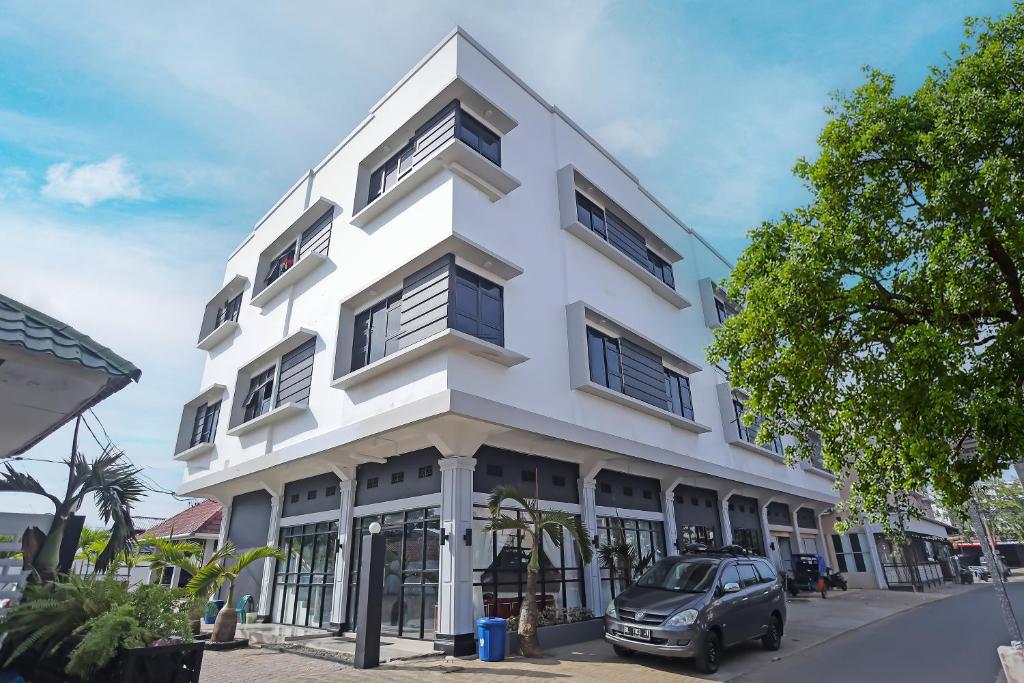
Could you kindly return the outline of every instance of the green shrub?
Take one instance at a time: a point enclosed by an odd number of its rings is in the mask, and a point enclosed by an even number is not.
[[[191,599],[181,590],[158,585],[139,586],[133,592],[112,577],[81,577],[70,575],[52,583],[29,586],[22,603],[9,610],[0,624],[0,630],[7,633],[3,646],[3,665],[13,664],[30,669],[32,663],[62,656],[71,649],[66,673],[83,678],[104,667],[124,648],[144,646],[165,638],[178,637],[185,641],[191,641],[190,615],[194,609]]]

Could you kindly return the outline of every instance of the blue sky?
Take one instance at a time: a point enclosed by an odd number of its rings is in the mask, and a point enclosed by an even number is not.
[[[341,140],[375,101],[454,25],[459,23],[544,96],[571,116],[630,167],[659,198],[731,259],[742,251],[747,229],[807,199],[789,170],[800,155],[813,156],[829,92],[857,87],[865,63],[895,74],[899,88],[912,89],[962,38],[963,15],[1005,15],[1010,2],[645,2],[376,2],[359,3],[5,3],[0,19],[0,253],[8,256],[0,273],[0,291],[54,315],[113,348],[143,369],[143,381],[101,404],[97,411],[116,441],[162,486],[174,489],[182,470],[170,459],[181,406],[198,388],[203,353],[193,347],[204,303],[221,284],[226,256],[285,190]],[[71,435],[64,429],[33,450],[31,457],[55,459],[67,453]],[[141,507],[142,514],[167,515],[184,506],[167,495],[153,495]],[[0,508],[48,512],[46,501],[7,495]],[[53,487],[64,473],[57,466],[34,462],[27,467]]]

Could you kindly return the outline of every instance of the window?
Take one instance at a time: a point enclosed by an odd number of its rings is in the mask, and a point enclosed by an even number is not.
[[[597,517],[597,534],[601,545],[626,542],[635,549],[641,558],[653,554],[656,561],[665,556],[664,531],[662,522],[629,518],[613,517]],[[623,577],[616,575],[615,568],[601,567],[602,590],[606,598],[613,598],[627,587]]]
[[[264,285],[270,285],[294,265],[295,261],[297,242],[293,242],[278,254],[270,263],[267,274],[264,278]]]
[[[740,576],[738,571],[736,565],[728,565],[722,572],[719,584],[724,588],[727,584],[732,583],[739,585],[741,585]]]
[[[273,596],[272,619],[276,623],[325,628],[329,625],[333,603],[334,566],[337,553],[337,523],[332,521],[281,528],[279,546],[286,556],[286,560],[277,561]]]
[[[683,524],[678,526],[678,532],[681,548],[688,544],[697,543],[706,545],[709,547],[717,547],[715,528],[699,525],[689,525]]]
[[[248,393],[243,401],[244,409],[244,421],[249,421],[269,411],[272,406],[274,387],[274,380],[277,368],[274,366],[251,378]]]
[[[485,531],[490,515],[485,507],[474,506],[472,553],[474,617],[486,616],[507,618],[518,615],[522,598],[526,590],[528,560],[532,549],[529,538],[519,530]],[[578,546],[564,531],[557,544],[545,536],[539,555],[540,570],[537,577],[536,600],[540,610],[562,610],[583,607],[589,604],[584,585],[584,567]],[[509,508],[501,511],[514,519],[526,520],[525,512]]]
[[[419,128],[405,146],[371,173],[368,188],[367,204],[372,202],[392,187],[421,161],[454,136],[497,166],[501,166],[501,139],[499,135],[461,108],[459,101],[455,100]]]
[[[665,369],[666,387],[671,412],[692,420],[694,415],[689,378],[671,370]]]
[[[601,483],[600,486],[600,490],[602,493],[609,494],[612,492],[612,488],[610,484],[606,483]]]
[[[503,347],[503,291],[501,287],[458,266],[455,275],[455,319],[452,328]]]
[[[374,489],[378,487],[379,483],[379,478],[377,477],[367,478],[366,485],[366,489]]]
[[[591,381],[616,391],[622,391],[622,374],[620,349],[618,340],[588,327],[588,352]]]
[[[193,429],[190,441],[190,448],[202,443],[211,443],[214,441],[219,414],[221,406],[221,401],[211,404],[205,404],[199,407],[196,412]]]
[[[461,111],[459,119],[459,138],[469,146],[496,165],[501,166],[500,145],[500,137],[495,133],[465,111]]]
[[[844,537],[837,534],[831,535],[839,571],[844,572],[854,571],[859,572],[866,572],[869,559],[865,557],[866,553],[862,544],[861,535],[855,533]]]
[[[294,504],[299,502],[299,494],[291,494],[290,499],[290,503]]]
[[[738,565],[738,572],[740,577],[741,587],[746,588],[755,585],[759,582],[759,578],[753,566],[754,565],[744,563]]]
[[[404,472],[394,472],[391,476],[391,484],[398,484],[404,482]]]
[[[774,568],[767,561],[761,560],[755,560],[754,565],[760,578],[760,583],[771,583],[777,580],[777,574]]]
[[[351,369],[356,370],[398,350],[401,316],[401,293],[399,292],[385,299],[355,316],[355,323]]]
[[[242,293],[240,293],[231,299],[225,301],[223,305],[218,308],[215,319],[214,330],[226,322],[238,320],[241,305]]]
[[[760,529],[733,527],[733,543],[742,547],[757,555],[763,554],[760,536]]]
[[[715,307],[719,323],[724,324],[725,320],[735,313],[727,304],[716,297],[715,302]]]
[[[668,286],[674,289],[674,274],[671,265],[648,248],[645,237],[629,226],[624,220],[613,213],[602,208],[577,190],[576,195],[577,220],[641,266]]]
[[[350,584],[348,606],[348,625],[358,630],[361,616],[358,611],[358,602],[362,543],[357,540],[367,533],[371,523],[376,522],[381,524],[387,560],[382,598],[381,629],[383,634],[412,638],[432,639],[434,635],[441,553],[439,508],[419,508],[406,511],[365,517],[355,519],[351,537],[357,542],[351,543]],[[474,533],[474,550],[477,545]]]
[[[845,573],[849,572],[845,554],[844,553],[841,536],[837,534],[832,534],[832,540],[838,565],[838,571]]]
[[[763,422],[763,418],[757,418],[754,423],[748,426],[743,423],[742,416],[745,410],[745,406],[738,398],[734,397],[733,402],[734,413],[736,417],[739,438],[750,443],[780,455],[784,452],[781,440],[778,436],[773,437],[770,441],[763,445],[757,443],[757,435]]]
[[[652,251],[648,249],[647,254],[651,271],[656,277],[670,287],[674,289],[674,273],[671,264],[665,261]]]
[[[315,500],[317,497],[317,491],[315,490],[309,490],[307,493],[307,500]]]
[[[325,497],[332,497],[336,495],[337,490],[336,486],[328,486],[325,490]]]
[[[433,476],[433,467],[434,466],[430,465],[419,467],[418,474],[418,478],[427,478]]]

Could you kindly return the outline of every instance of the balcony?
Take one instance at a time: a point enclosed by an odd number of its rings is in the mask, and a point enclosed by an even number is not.
[[[328,253],[335,206],[333,202],[322,196],[315,201],[273,242],[261,253],[253,293],[250,304],[263,309],[290,287],[301,281],[328,260]]]

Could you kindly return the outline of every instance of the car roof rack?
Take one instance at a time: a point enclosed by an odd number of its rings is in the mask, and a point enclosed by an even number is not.
[[[727,555],[733,557],[749,557],[754,555],[750,551],[742,546],[734,544],[728,545],[715,549],[709,547],[705,544],[701,543],[690,543],[683,546],[682,553],[686,554],[690,553],[694,554]]]

